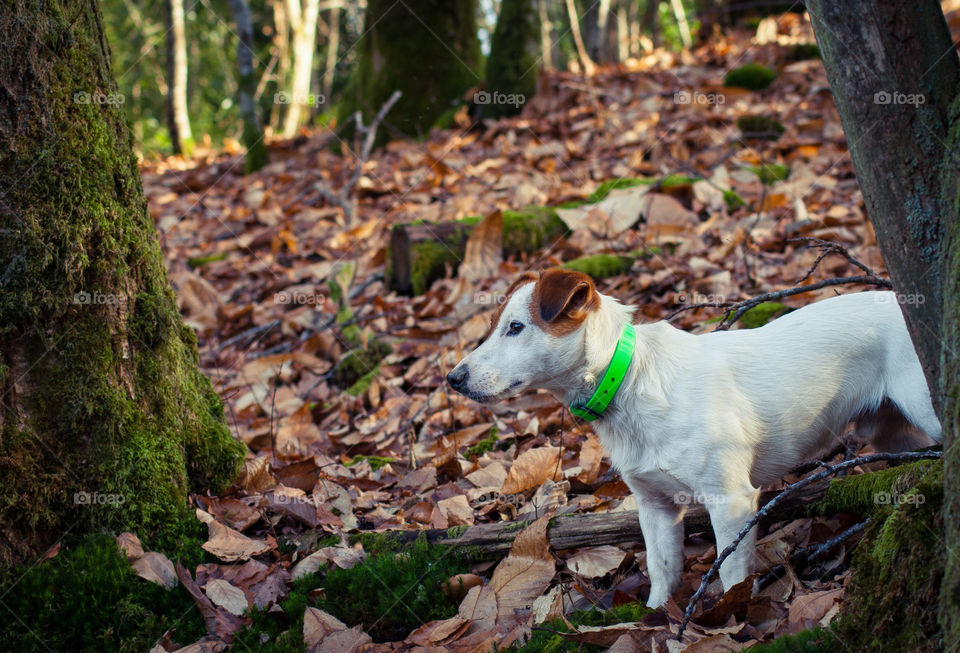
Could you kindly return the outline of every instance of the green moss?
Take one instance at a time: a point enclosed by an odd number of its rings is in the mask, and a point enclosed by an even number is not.
[[[368,390],[373,380],[379,373],[379,365],[364,375],[349,387],[345,391],[350,395],[356,397],[360,395]]]
[[[353,458],[344,463],[344,467],[351,467],[365,460],[369,462],[373,470],[377,470],[388,464],[396,462],[396,458],[374,455],[361,455]]]
[[[587,205],[599,202],[606,198],[613,190],[623,189],[635,187],[641,185],[649,185],[656,182],[655,180],[632,178],[621,178],[604,181],[600,185],[586,200]]]
[[[760,64],[754,63],[749,63],[729,71],[725,76],[724,81],[725,86],[744,88],[750,90],[762,90],[770,86],[777,76],[776,72]]]
[[[467,458],[473,458],[481,456],[485,453],[494,450],[499,442],[498,434],[499,430],[495,427],[491,427],[490,431],[487,437],[479,441],[471,447],[467,448],[465,453]]]
[[[546,653],[577,652],[589,653],[603,651],[604,647],[580,643],[566,639],[558,633],[570,633],[575,631],[568,624],[575,626],[611,626],[623,623],[632,623],[655,611],[639,603],[629,603],[602,611],[595,608],[575,612],[563,619],[559,619],[548,622],[539,627],[535,627],[528,641],[516,644],[505,650],[517,653]]]
[[[768,323],[774,319],[784,314],[793,310],[789,307],[779,302],[764,302],[746,311],[740,318],[739,322],[743,327],[748,329],[760,327]]]
[[[830,631],[822,628],[817,628],[809,630],[802,631],[794,635],[786,635],[779,637],[768,643],[762,643],[749,649],[750,651],[758,653],[831,653],[845,650]]]
[[[173,639],[183,645],[191,644],[205,634],[204,622],[187,591],[180,584],[170,591],[136,576],[111,537],[92,534],[63,549],[55,558],[9,575],[0,588],[4,605],[17,617],[8,619],[0,630],[0,651],[147,651],[168,630],[173,628]]]
[[[885,486],[890,502],[874,502],[873,520],[853,555],[854,573],[839,617],[832,627],[838,638],[853,650],[878,650],[898,652],[931,651],[942,650],[942,632],[937,621],[938,600],[945,561],[942,546],[943,460],[881,471],[880,480],[863,480],[858,482],[859,488],[848,487],[845,492],[856,501],[863,501],[868,493]]]
[[[313,604],[308,596],[322,587],[323,576],[311,574],[293,582],[289,594],[280,604],[282,612],[253,609],[246,614],[252,619],[249,625],[237,633],[234,641],[239,645],[235,649],[265,653],[304,653],[305,649],[303,637],[304,614],[307,606]]]
[[[333,379],[338,386],[345,389],[353,396],[357,396],[368,389],[373,379],[379,372],[379,363],[392,352],[392,345],[373,335],[364,336],[363,330],[353,322],[354,313],[347,303],[346,294],[335,277],[328,280],[328,286],[331,300],[338,305],[335,321],[340,326],[341,344],[353,347],[341,357],[333,371]]]
[[[811,59],[822,59],[818,44],[814,42],[815,43],[798,43],[793,45],[789,55],[790,59],[795,61]]]
[[[869,473],[840,477],[832,480],[823,498],[814,507],[815,514],[826,515],[848,512],[868,515],[884,505],[890,505],[891,501],[884,503],[884,499],[907,494],[921,479],[939,466],[939,462],[923,460]]]
[[[435,280],[443,277],[448,264],[455,266],[460,262],[456,250],[452,251],[450,247],[444,243],[428,240],[413,245],[411,249],[411,278],[414,296],[423,294]]]
[[[773,141],[778,140],[785,130],[784,126],[774,119],[760,115],[746,115],[738,118],[736,123],[744,138],[762,138]]]
[[[732,190],[725,190],[723,193],[723,198],[729,211],[734,211],[740,208],[746,206],[746,202],[739,196],[739,194]]]
[[[325,596],[316,606],[336,616],[348,625],[361,625],[377,641],[395,641],[404,639],[410,631],[431,620],[448,618],[456,614],[457,604],[444,593],[441,586],[452,576],[469,571],[469,567],[457,553],[455,548],[430,546],[423,535],[399,553],[385,553],[368,557],[365,562],[350,569],[333,568],[327,572],[324,582]]]
[[[549,207],[531,206],[518,210],[503,210],[503,247],[505,256],[516,256],[521,254],[534,252],[548,245],[558,238],[568,234],[569,230],[566,225],[559,217],[554,209]]]
[[[616,255],[599,254],[576,259],[565,263],[562,267],[584,273],[596,280],[604,279],[626,273],[630,270],[634,261],[633,257]]]
[[[225,253],[214,254],[201,257],[192,257],[187,259],[187,264],[192,268],[200,267],[209,263],[221,261],[226,259],[227,254]]]
[[[98,5],[77,7],[56,1],[0,17],[0,37],[6,45],[0,64],[21,71],[17,127],[2,134],[0,180],[7,208],[17,219],[0,232],[0,257],[6,264],[0,280],[0,362],[23,372],[12,395],[8,379],[1,391],[16,402],[5,402],[0,452],[0,525],[5,535],[0,545],[0,568],[27,558],[57,534],[76,526],[75,532],[128,529],[138,531],[148,544],[167,532],[176,532],[186,515],[188,491],[220,490],[233,479],[246,449],[229,434],[218,397],[199,371],[195,334],[183,325],[168,282],[153,223],[146,209],[136,158],[121,106],[108,102],[82,101],[99,92],[108,98],[118,93],[105,54]],[[76,504],[78,495],[90,498],[90,503]]]
[[[692,177],[687,175],[672,173],[663,178],[660,182],[660,187],[664,190],[669,190],[692,185],[692,184],[701,179],[700,177]]]
[[[771,185],[776,182],[785,180],[789,177],[790,170],[787,166],[780,164],[764,164],[761,166],[755,166],[746,168],[755,173],[763,184],[767,185]]]
[[[458,526],[452,527],[447,530],[446,534],[449,539],[455,539],[460,537],[468,530],[469,526],[465,525]]]

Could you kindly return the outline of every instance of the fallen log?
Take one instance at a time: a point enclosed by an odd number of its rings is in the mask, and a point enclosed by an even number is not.
[[[480,218],[466,218],[454,222],[397,224],[393,227],[387,255],[386,276],[389,288],[403,294],[419,295],[426,291],[435,280],[442,278],[448,265],[455,272],[464,256],[467,239]],[[538,251],[569,231],[553,209],[546,207],[529,207],[517,211],[503,210],[503,256],[514,256]]]
[[[570,514],[553,518],[547,532],[551,547],[554,552],[588,546],[613,545],[641,546],[643,541],[636,511]],[[446,529],[380,531],[376,533],[360,533],[360,542],[366,536],[382,537],[385,533],[399,544],[412,542],[423,533],[430,544],[469,548],[471,557],[480,560],[498,559],[507,555],[517,534],[532,522],[526,520],[457,527]],[[808,507],[822,499],[830,482],[826,480],[811,485],[783,502],[778,509],[760,522],[763,526],[780,521],[806,516]],[[689,507],[683,520],[685,534],[705,532],[708,536],[712,535],[708,514],[703,506],[696,504]],[[760,495],[760,505],[764,505],[780,492],[767,490]]]

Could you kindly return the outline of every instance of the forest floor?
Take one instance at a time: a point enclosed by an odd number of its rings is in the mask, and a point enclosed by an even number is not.
[[[885,273],[821,62],[811,53],[809,25],[789,13],[766,44],[743,32],[683,56],[660,52],[587,78],[570,74],[545,75],[542,90],[515,119],[473,122],[463,109],[453,129],[435,130],[420,142],[394,140],[363,163],[352,220],[325,200],[317,185],[335,192],[350,180],[355,159],[329,130],[306,131],[294,141],[271,143],[269,166],[244,178],[242,155],[225,151],[195,160],[168,159],[143,165],[145,191],[186,321],[198,331],[202,365],[226,404],[229,424],[251,450],[236,486],[222,496],[194,496],[198,514],[211,530],[206,548],[217,560],[195,569],[197,600],[211,630],[204,651],[251,638],[245,608],[258,607],[253,626],[273,642],[278,632],[310,650],[350,650],[376,636],[378,650],[420,646],[471,651],[554,635],[572,610],[630,605],[648,590],[642,542],[551,551],[543,522],[536,522],[503,560],[449,567],[441,563],[451,549],[434,546],[425,568],[468,573],[466,597],[425,573],[407,595],[375,572],[393,555],[351,534],[392,529],[441,529],[565,514],[625,511],[636,507],[591,430],[548,395],[534,392],[487,408],[446,390],[443,375],[481,340],[503,291],[517,275],[594,254],[631,255],[629,271],[597,281],[599,290],[638,307],[640,321],[662,320],[687,305],[747,299],[771,291],[861,273],[844,255],[829,256],[808,276],[821,252],[796,238],[813,237],[836,243],[879,275]],[[412,221],[441,222],[531,206],[558,207],[571,233],[529,256],[502,260],[496,248],[479,248],[463,266],[486,274],[459,275],[455,268],[416,298],[390,292],[384,279],[391,227]],[[752,598],[742,592],[714,606],[717,590],[687,631],[683,642],[731,650],[829,623],[838,611],[850,574],[843,547],[808,576],[789,573]],[[684,585],[665,611],[635,610],[630,628],[594,618],[594,629],[568,635],[572,646],[656,646],[670,651],[685,604],[716,554],[709,531],[686,538]],[[828,540],[852,523],[846,517],[784,521],[760,532],[760,559],[767,567],[784,561],[795,550]],[[366,564],[375,581],[352,590],[395,596],[374,619],[348,620],[369,596],[332,595],[331,583],[296,581]],[[747,63],[764,64],[778,73],[768,88],[754,91],[724,85],[725,72]],[[671,322],[693,332],[710,331],[722,309],[706,307],[678,313]],[[358,349],[381,354],[364,360],[365,377],[339,375],[345,354]],[[786,298],[786,311],[834,294],[839,289],[825,287]],[[438,597],[446,606],[416,604],[416,592]],[[575,205],[610,190],[605,202]],[[159,644],[174,651],[175,631]],[[302,592],[298,608],[286,594]]]

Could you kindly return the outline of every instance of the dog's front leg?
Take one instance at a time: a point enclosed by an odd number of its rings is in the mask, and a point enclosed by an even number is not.
[[[681,580],[683,564],[682,546],[683,542],[683,508],[661,493],[636,480],[627,480],[628,485],[637,498],[639,522],[645,543],[648,574],[651,582],[651,588],[647,603],[649,607],[657,608],[664,605]]]
[[[756,513],[759,490],[754,488],[748,483],[734,493],[729,490],[708,494],[704,502],[708,510],[715,535],[718,555],[733,542],[746,523]],[[725,592],[741,581],[752,571],[753,562],[756,546],[756,528],[754,527],[722,564],[720,570],[720,576]]]

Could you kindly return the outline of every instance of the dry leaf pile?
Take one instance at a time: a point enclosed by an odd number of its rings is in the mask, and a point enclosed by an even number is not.
[[[455,130],[435,131],[423,142],[392,142],[365,162],[358,185],[355,222],[345,225],[341,208],[327,205],[316,184],[338,189],[351,174],[352,159],[329,152],[336,137],[324,131],[272,146],[270,166],[244,179],[238,156],[218,155],[194,165],[174,160],[145,165],[144,186],[185,318],[198,332],[203,367],[226,403],[228,422],[251,451],[236,485],[222,497],[195,497],[198,518],[210,529],[205,549],[223,562],[187,571],[143,551],[129,534],[120,542],[140,576],[157,583],[182,582],[194,596],[211,636],[192,650],[214,650],[230,639],[249,607],[275,608],[292,579],[334,565],[346,568],[364,561],[362,546],[314,547],[320,536],[386,529],[438,529],[515,519],[537,520],[517,538],[508,557],[480,571],[452,619],[425,624],[411,633],[403,646],[467,651],[507,645],[573,608],[635,601],[646,590],[642,546],[606,546],[559,553],[550,549],[543,515],[630,508],[627,487],[612,473],[596,436],[547,395],[532,393],[488,409],[447,393],[444,374],[483,337],[499,295],[519,273],[598,253],[637,255],[630,273],[599,281],[599,290],[639,306],[642,320],[660,319],[684,304],[741,299],[790,286],[805,275],[818,255],[789,239],[809,235],[840,243],[879,273],[883,267],[846,149],[842,128],[819,60],[789,60],[790,47],[741,34],[684,56],[661,53],[587,78],[556,73],[519,118],[472,124],[464,111]],[[406,298],[387,291],[383,275],[391,226],[401,222],[451,220],[532,205],[555,206],[586,198],[604,182],[630,177],[658,181],[614,190],[600,202],[558,211],[572,232],[527,260],[501,260],[498,230],[486,221],[469,247],[459,274],[437,282],[421,297]],[[810,579],[789,573],[754,597],[746,584],[710,603],[688,630],[683,645],[695,650],[730,650],[830,620],[836,614],[848,574],[842,549]],[[672,651],[683,604],[716,554],[706,535],[688,539],[684,587],[670,606],[633,624],[583,629],[573,639],[623,650],[642,645]],[[373,645],[362,629],[311,607],[303,624],[308,650],[390,650],[397,645]],[[761,556],[771,565],[784,562],[795,549],[825,541],[850,524],[820,519],[786,523],[760,541]],[[358,342],[387,341],[392,349],[356,397],[337,385],[335,371]],[[750,60],[766,64],[779,72],[770,89],[756,92],[722,86],[725,70]],[[777,141],[744,134],[736,125],[743,116],[770,116],[786,129]],[[811,280],[855,273],[847,260],[826,258]],[[681,328],[698,329],[717,312],[698,308],[673,320]],[[787,15],[777,27],[784,38],[810,36],[807,23]],[[775,164],[789,171],[787,178],[761,180],[757,168]],[[831,293],[828,289],[790,298],[797,307]],[[338,304],[331,279],[348,300]]]

